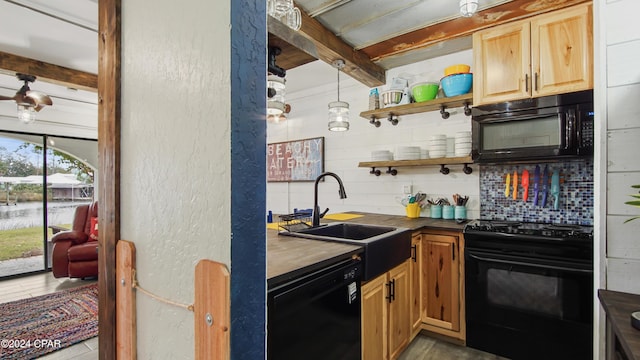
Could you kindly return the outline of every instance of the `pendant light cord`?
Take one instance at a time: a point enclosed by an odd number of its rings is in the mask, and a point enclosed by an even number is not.
[[[340,67],[338,67],[337,78],[337,100],[340,101],[340,88],[339,84],[340,80]]]

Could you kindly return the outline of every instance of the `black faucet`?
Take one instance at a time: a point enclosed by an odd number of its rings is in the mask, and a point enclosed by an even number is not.
[[[318,227],[320,224],[320,219],[328,212],[328,208],[324,210],[324,212],[320,213],[320,209],[318,205],[318,184],[321,179],[327,176],[334,177],[337,181],[339,185],[339,193],[340,199],[344,199],[347,197],[342,181],[338,175],[334,173],[330,172],[324,172],[317,177],[315,181],[314,188],[314,203],[312,219],[312,227]]]

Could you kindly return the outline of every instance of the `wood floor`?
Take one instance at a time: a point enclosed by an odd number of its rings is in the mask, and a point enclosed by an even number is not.
[[[96,282],[96,280],[64,279],[55,279],[51,273],[44,273],[40,274],[5,280],[0,280],[0,303],[3,303],[46,294],[61,290],[80,286]],[[98,359],[98,337],[94,337],[78,344],[53,352],[42,357],[39,359],[52,360],[94,360]]]
[[[411,343],[407,349],[402,353],[398,360],[506,360],[505,358],[492,354],[487,353],[474,349],[449,343],[419,334]]]
[[[84,285],[95,282],[97,280],[63,279],[56,279],[49,272],[25,277],[4,280],[0,280],[0,303],[8,302],[25,298],[42,295],[65,289]],[[456,345],[419,334],[406,349],[398,360],[492,360],[505,359],[495,355],[482,352],[477,350]],[[98,336],[73,346],[50,353],[40,358],[46,360],[98,360]]]

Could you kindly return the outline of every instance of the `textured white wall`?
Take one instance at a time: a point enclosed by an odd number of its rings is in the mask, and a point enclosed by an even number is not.
[[[141,286],[158,295],[183,304],[192,304],[194,297],[194,267],[199,260],[206,258],[229,264],[230,260],[230,94],[230,34],[230,0],[212,1],[191,0],[188,4],[172,1],[149,2],[132,0],[122,3],[122,92],[121,237],[135,243],[137,254],[137,276]],[[194,353],[193,312],[159,302],[139,293],[137,297],[137,324],[138,358],[143,359],[191,359]]]
[[[413,145],[428,148],[429,135],[445,134],[453,139],[456,131],[471,131],[471,118],[464,115],[462,108],[452,109],[450,118],[443,120],[439,111],[403,116],[396,127],[385,119],[381,119],[382,126],[376,128],[358,114],[368,109],[369,88],[341,73],[340,80],[340,100],[350,102],[350,130],[345,132],[331,132],[327,130],[328,113],[327,104],[337,99],[336,81],[329,85],[286,94],[286,102],[293,106],[286,123],[268,125],[268,143],[325,136],[325,170],[335,172],[342,178],[348,197],[343,200],[339,199],[337,182],[330,177],[319,185],[319,204],[322,209],[329,207],[331,213],[353,210],[387,214],[405,215],[405,209],[397,200],[402,194],[402,185],[412,185],[414,193],[418,191],[426,192],[431,197],[446,197],[450,200],[454,193],[470,195],[468,218],[479,217],[479,199],[478,166],[472,166],[474,172],[466,176],[462,171],[462,165],[452,165],[450,175],[441,175],[439,167],[397,168],[398,176],[385,175],[386,168],[380,168],[383,173],[380,177],[369,174],[369,168],[359,168],[357,163],[371,160],[371,151],[387,149],[394,152],[396,146]],[[267,208],[276,213],[290,213],[295,208],[313,208],[313,182],[267,183]],[[391,84],[393,77],[412,75],[426,80],[439,81],[446,66],[459,63],[472,64],[472,50],[457,53],[393,69],[387,72],[387,84]],[[286,78],[306,76],[303,66],[289,71]],[[428,216],[425,210],[421,216]]]

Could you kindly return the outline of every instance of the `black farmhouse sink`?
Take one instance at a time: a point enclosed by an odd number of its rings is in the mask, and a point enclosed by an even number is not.
[[[317,240],[339,242],[363,246],[365,250],[363,254],[364,272],[363,277],[364,281],[370,280],[401,263],[410,257],[411,237],[411,229],[364,224],[339,222],[296,231],[288,231],[280,232],[281,235]]]
[[[343,239],[360,241],[369,239],[396,230],[396,228],[392,227],[375,226],[371,225],[346,223],[339,223],[302,230],[298,233]]]

